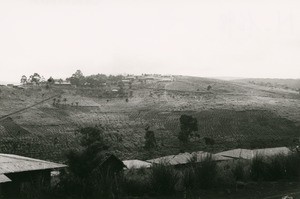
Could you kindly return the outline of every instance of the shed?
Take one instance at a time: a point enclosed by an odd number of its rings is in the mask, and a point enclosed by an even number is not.
[[[122,168],[126,168],[126,165],[118,158],[114,155],[109,153],[104,153],[99,156],[101,160],[101,162],[99,164],[99,169],[106,172],[114,173],[118,173],[124,169]]]
[[[7,154],[0,154],[0,195],[4,195],[6,196],[13,197],[17,196],[22,193],[26,192],[29,187],[39,188],[38,187],[46,185],[50,185],[51,176],[50,175],[51,171],[61,169],[66,167],[66,165],[30,158],[17,155]]]

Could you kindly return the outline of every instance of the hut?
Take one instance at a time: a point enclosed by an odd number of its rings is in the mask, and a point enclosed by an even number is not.
[[[28,192],[28,190],[37,189],[43,186],[50,186],[51,176],[51,171],[56,170],[62,169],[66,167],[66,165],[30,158],[16,155],[8,154],[0,154],[0,197],[16,197],[24,193]]]
[[[105,172],[105,173],[116,174],[121,173],[119,172],[123,171],[123,168],[126,168],[126,165],[118,158],[114,155],[109,153],[104,153],[99,156],[101,161],[99,162],[98,167],[99,170]]]

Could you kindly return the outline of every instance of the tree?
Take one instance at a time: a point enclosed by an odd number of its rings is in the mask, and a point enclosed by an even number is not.
[[[21,81],[20,81],[24,86],[27,82],[27,78],[24,74],[21,78]]]
[[[83,74],[80,70],[78,70],[69,78],[68,79],[72,85],[81,86],[84,84],[84,80],[85,78]]]
[[[39,84],[41,80],[41,76],[37,73],[35,73],[29,77],[29,79],[31,83],[35,83],[35,84],[39,85]]]
[[[212,87],[210,84],[207,88],[208,92],[209,91],[213,88]]]
[[[181,130],[178,137],[181,142],[186,143],[188,142],[190,134],[193,132],[198,131],[198,128],[197,119],[191,116],[187,115],[181,115],[180,120],[180,128]]]
[[[145,140],[145,144],[144,148],[146,149],[150,149],[158,147],[157,146],[155,135],[153,131],[149,130],[149,127],[146,127]]]
[[[49,85],[53,85],[55,82],[53,78],[51,76],[47,81]]]
[[[64,183],[72,187],[72,192],[78,191],[81,196],[87,198],[88,196],[92,196],[98,193],[100,188],[104,189],[102,184],[98,184],[101,182],[100,178],[105,178],[99,170],[99,166],[104,158],[105,154],[108,148],[103,138],[103,131],[101,128],[93,127],[85,127],[78,130],[77,132],[82,150],[76,151],[77,150],[70,151],[67,155],[68,170],[69,172],[65,178],[66,182]]]
[[[66,106],[67,100],[67,98],[64,98],[63,101]]]

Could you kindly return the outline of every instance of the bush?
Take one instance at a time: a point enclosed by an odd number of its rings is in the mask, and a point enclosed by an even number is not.
[[[300,155],[296,153],[291,154],[287,155],[282,154],[276,155],[268,158],[264,158],[260,156],[256,156],[253,160],[251,164],[251,176],[253,180],[265,180],[269,181],[284,180],[296,180],[296,181],[300,180]]]
[[[133,169],[134,170],[129,170],[124,176],[122,183],[122,187],[123,191],[126,195],[135,196],[142,196],[146,194],[150,191],[150,184],[148,179],[149,177],[149,173],[146,172],[146,169],[135,170]]]
[[[194,168],[195,175],[196,179],[196,184],[201,188],[211,188],[216,185],[217,169],[217,164],[215,160],[214,162],[211,155],[207,155],[202,161],[201,164],[196,165]]]
[[[183,172],[182,181],[184,188],[189,190],[190,189],[194,189],[196,186],[196,184],[195,171],[193,167],[188,167],[190,168],[186,168]]]
[[[252,160],[250,168],[250,173],[251,179],[257,181],[266,179],[267,173],[267,165],[264,160],[263,156],[257,155]]]
[[[238,161],[232,170],[232,174],[233,174],[235,180],[238,181],[244,181],[246,177],[245,171],[244,168],[244,164],[240,161]]]
[[[300,154],[298,153],[294,153],[285,157],[285,162],[286,178],[290,180],[293,180],[300,181]]]
[[[179,180],[179,176],[175,169],[169,165],[162,163],[161,164],[155,165],[152,168],[152,169],[150,173],[150,183],[151,187],[156,193],[164,195],[169,195],[175,192],[175,187]]]
[[[267,165],[267,172],[265,181],[266,180],[271,180],[271,181],[283,179],[286,177],[286,161],[288,158],[283,155],[278,155],[271,157],[270,161]]]

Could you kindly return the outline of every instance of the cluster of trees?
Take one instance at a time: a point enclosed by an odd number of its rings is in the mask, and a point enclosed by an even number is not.
[[[61,184],[63,191],[68,195],[81,196],[81,198],[115,198],[118,192],[116,184],[116,174],[111,172],[111,168],[107,168],[101,167],[101,163],[104,161],[106,156],[108,152],[109,146],[105,141],[103,136],[104,130],[100,127],[83,127],[76,132],[79,138],[80,144],[82,148],[79,150],[71,150],[67,155],[68,170],[63,176]]]
[[[115,76],[111,75],[108,76],[104,74],[99,74],[95,75],[85,76],[83,74],[80,70],[77,70],[71,77],[67,78],[67,82],[68,80],[72,85],[76,85],[77,87],[84,86],[95,87],[99,87],[103,86],[107,84],[119,86],[119,87],[123,87],[122,79],[124,79],[124,76],[120,75]]]
[[[23,75],[21,78],[21,83],[23,84],[30,83],[34,83],[38,85],[42,82],[45,82],[45,78],[39,74],[38,73],[34,73],[34,74],[29,76],[29,77],[28,79],[26,75]]]
[[[40,83],[45,83],[50,86],[54,84],[55,82],[55,80],[51,77],[48,78],[46,82],[46,80],[43,76],[38,73],[35,73],[31,75],[27,78],[27,76],[25,75],[22,76],[20,82],[24,85],[28,83],[32,83],[38,85],[42,84]],[[61,83],[64,81],[61,79],[59,79],[59,82]]]

